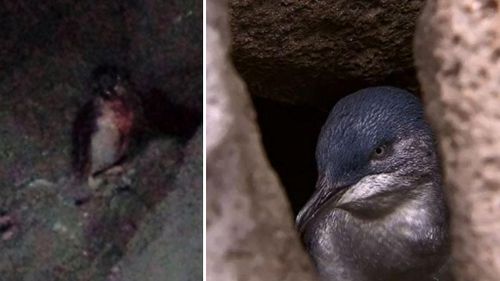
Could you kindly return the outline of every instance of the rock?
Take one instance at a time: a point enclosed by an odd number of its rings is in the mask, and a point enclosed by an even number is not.
[[[391,85],[417,91],[418,86],[413,65],[412,50],[412,42],[416,19],[423,4],[423,0],[401,1],[394,0],[374,1],[351,1],[347,0],[327,1],[260,1],[232,0],[231,7],[232,55],[235,65],[248,85],[251,94],[283,102],[313,106],[326,110],[339,98],[361,88],[372,85]]]
[[[498,62],[500,55],[500,36],[499,31],[500,13],[497,1],[452,0],[428,1],[419,22],[415,42],[416,63],[429,117],[439,139],[445,173],[445,181],[452,211],[453,254],[456,280],[474,280],[488,281],[498,280],[500,272],[500,237],[498,229],[500,213],[500,101],[498,97],[500,86],[500,66]]]
[[[126,281],[145,280],[143,281],[174,280],[199,281],[203,279],[203,160],[201,156],[203,152],[203,131],[200,127],[188,146],[180,169],[166,197],[159,203],[151,213],[144,218],[135,236],[128,245],[127,253],[119,263],[113,268],[120,269],[121,280]]]
[[[43,281],[64,280],[108,280],[116,267],[120,268],[120,280],[137,280],[136,276],[151,276],[140,280],[160,280],[152,271],[175,279],[180,276],[182,280],[200,280],[202,273],[202,212],[202,135],[198,132],[185,148],[168,139],[152,141],[139,156],[127,165],[137,168],[130,186],[119,190],[113,181],[99,187],[88,201],[76,205],[64,195],[68,182],[51,183],[43,179],[37,179],[20,188],[11,198],[9,204],[0,215],[0,246],[4,249],[0,258],[0,273],[7,280],[39,280]],[[183,150],[184,157],[175,159],[179,150]],[[122,261],[127,266],[121,267]]]
[[[236,73],[228,57],[229,32],[226,2],[221,0],[208,0],[207,5],[207,71],[207,201],[207,281],[250,280],[314,280],[314,274],[310,263],[300,244],[297,233],[294,228],[292,213],[276,175],[265,158],[260,140],[260,134],[255,122],[255,114],[244,85]]]
[[[13,203],[5,209],[6,213],[11,219],[10,227],[2,230],[2,235],[14,231],[12,235],[8,240],[0,241],[0,245],[3,249],[0,258],[0,275],[6,280],[69,280],[64,278],[75,280],[80,268],[90,268],[90,262],[84,255],[86,250],[85,243],[84,227],[80,220],[78,210],[73,206],[65,204],[59,197],[57,193],[58,189],[56,185],[39,184],[36,182],[28,187],[22,189],[14,196]]]

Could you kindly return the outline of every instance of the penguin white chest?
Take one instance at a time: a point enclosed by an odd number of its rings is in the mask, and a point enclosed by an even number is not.
[[[120,148],[121,144],[121,133],[115,121],[114,113],[111,111],[104,110],[102,115],[96,120],[97,129],[92,138],[91,143],[91,174],[97,173],[111,167],[114,164],[124,155]]]

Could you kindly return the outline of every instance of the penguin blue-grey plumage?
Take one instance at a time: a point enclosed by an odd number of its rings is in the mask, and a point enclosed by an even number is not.
[[[422,105],[415,96],[406,91],[391,87],[375,87],[361,90],[342,99],[333,107],[321,131],[316,150],[318,177],[315,192],[297,216],[297,225],[304,243],[323,281],[422,281],[439,280],[449,256],[448,212],[443,191],[439,159],[431,129],[425,120]]]

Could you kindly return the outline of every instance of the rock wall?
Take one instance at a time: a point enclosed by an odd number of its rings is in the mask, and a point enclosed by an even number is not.
[[[277,177],[269,165],[263,152],[259,131],[255,122],[255,114],[244,84],[235,71],[229,58],[229,32],[226,2],[221,0],[207,0],[207,110],[206,116],[207,132],[207,250],[207,281],[258,280],[314,280],[313,272],[308,259],[301,246],[293,225],[293,216]]]
[[[492,0],[441,0],[439,1],[428,1],[419,22],[415,42],[415,53],[419,77],[424,94],[428,115],[437,132],[443,157],[447,191],[450,201],[452,212],[453,250],[455,277],[461,281],[488,281],[499,280],[500,272],[500,103],[499,96],[500,92],[500,21],[499,2]]]
[[[232,55],[236,67],[248,85],[251,94],[287,103],[307,105],[326,110],[339,98],[356,90],[371,85],[381,85],[385,84],[417,90],[418,86],[413,65],[412,50],[412,41],[417,17],[424,0],[401,1],[395,0],[372,1],[368,0],[302,1],[295,0],[267,1],[231,0],[230,4],[231,8],[231,29],[234,36]]]

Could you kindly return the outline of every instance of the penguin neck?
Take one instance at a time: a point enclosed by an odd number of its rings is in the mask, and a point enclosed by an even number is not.
[[[303,234],[307,246],[312,255],[321,276],[326,280],[377,280],[373,276],[381,277],[381,280],[412,280],[414,271],[421,279],[414,280],[427,280],[424,275],[432,271],[432,267],[440,264],[448,254],[447,217],[443,194],[440,184],[428,180],[406,192],[412,192],[411,196],[399,197],[399,193],[389,194],[392,198],[387,202],[393,202],[397,197],[402,200],[397,206],[376,210],[378,214],[374,216],[366,216],[364,212],[369,209],[363,209],[361,213],[354,210],[335,208],[328,210],[322,210]]]

